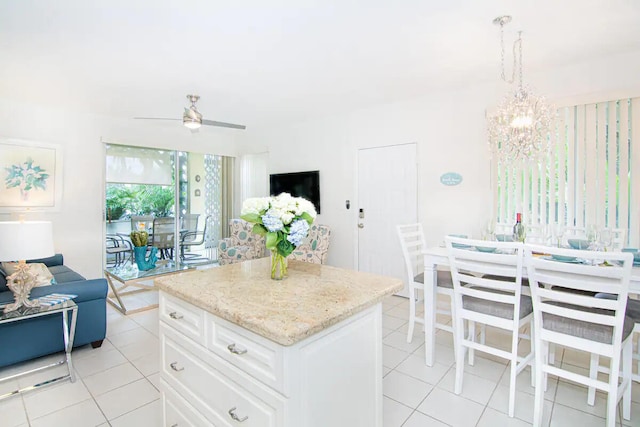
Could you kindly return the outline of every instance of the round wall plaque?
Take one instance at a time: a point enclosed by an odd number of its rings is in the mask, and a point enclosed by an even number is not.
[[[440,176],[440,181],[443,185],[450,186],[455,186],[461,183],[463,179],[462,177],[463,176],[458,173],[453,172],[449,172],[444,174]]]

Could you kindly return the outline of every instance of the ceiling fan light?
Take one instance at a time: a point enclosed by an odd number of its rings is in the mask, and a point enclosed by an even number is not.
[[[190,129],[196,129],[200,128],[202,124],[200,120],[189,118],[191,117],[183,117],[183,122],[184,126]]]

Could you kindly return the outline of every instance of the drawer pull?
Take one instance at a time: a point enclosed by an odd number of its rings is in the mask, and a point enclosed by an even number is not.
[[[172,427],[178,427],[178,423],[176,423],[171,426]]]
[[[172,362],[171,364],[170,362],[170,367],[175,371],[183,371],[184,369],[184,367],[178,367],[178,362]]]
[[[174,312],[169,313],[169,317],[173,319],[178,320],[182,319],[184,316],[174,311]]]
[[[239,349],[237,348],[235,343],[232,343],[227,347],[230,352],[234,354],[241,355],[247,353],[248,350],[246,349]]]
[[[228,411],[229,414],[231,418],[235,421],[239,422],[243,422],[247,420],[248,418],[248,416],[244,416],[243,418],[239,418],[237,414],[235,412],[237,408],[235,407],[234,407]]]

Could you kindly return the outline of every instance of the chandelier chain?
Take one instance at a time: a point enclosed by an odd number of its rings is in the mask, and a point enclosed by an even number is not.
[[[501,79],[505,82],[509,84],[514,83],[515,79],[515,74],[517,66],[516,48],[516,44],[518,41],[514,42],[513,47],[513,64],[512,69],[511,78],[507,80],[505,72],[505,57],[504,34],[504,22],[500,22],[500,31],[501,53]],[[522,83],[522,64],[521,66],[522,50],[520,46],[520,83]]]
[[[522,87],[523,83],[523,63],[522,59],[523,57],[522,40],[521,36],[523,31],[519,31],[518,34],[518,39],[514,44],[514,68],[515,66],[515,46],[516,42],[518,44],[519,52],[519,87]]]

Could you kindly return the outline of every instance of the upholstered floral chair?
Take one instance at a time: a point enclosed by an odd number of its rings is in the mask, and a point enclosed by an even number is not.
[[[312,225],[310,229],[309,234],[302,244],[295,249],[289,257],[289,259],[304,261],[306,262],[320,264],[325,264],[327,260],[330,235],[330,228],[325,225]]]
[[[230,264],[263,257],[265,256],[265,238],[252,233],[253,224],[240,219],[233,219],[229,221],[230,231],[230,237],[220,240],[218,246],[218,261],[220,265]]]

